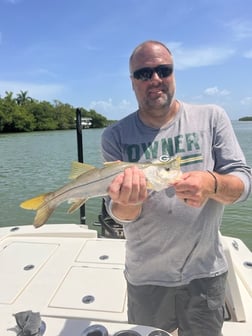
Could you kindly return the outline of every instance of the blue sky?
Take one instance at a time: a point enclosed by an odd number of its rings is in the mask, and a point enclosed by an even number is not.
[[[189,102],[200,103],[215,103],[224,107],[232,121],[244,116],[252,115],[252,0],[246,0],[71,0],[0,0],[0,96],[4,96],[6,91],[15,92],[28,91],[28,95],[35,99],[51,101],[58,100],[76,107],[82,107],[95,110],[110,119],[118,119],[137,109],[137,103],[129,80],[128,59],[135,46],[148,39],[160,40],[168,46],[174,54],[177,89],[176,98]]]

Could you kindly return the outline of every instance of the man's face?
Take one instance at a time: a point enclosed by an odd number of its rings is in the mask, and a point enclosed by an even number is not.
[[[150,111],[158,113],[158,110],[165,108],[169,108],[173,99],[175,91],[175,81],[173,71],[170,70],[173,66],[173,61],[172,57],[166,49],[160,45],[151,44],[147,44],[140,49],[134,56],[131,62],[131,72],[132,86],[136,96],[140,109],[146,112]],[[144,71],[136,71],[140,69]],[[137,78],[134,78],[134,73]]]

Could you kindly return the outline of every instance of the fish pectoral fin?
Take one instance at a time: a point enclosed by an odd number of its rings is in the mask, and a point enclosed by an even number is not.
[[[73,163],[72,161],[71,169],[69,177],[69,179],[74,179],[81,175],[82,174],[86,172],[97,168],[93,166],[88,164],[75,161]]]
[[[87,200],[88,199],[76,199],[72,202],[74,202],[70,207],[67,212],[67,213],[71,214],[72,213],[81,207]]]
[[[33,198],[27,200],[21,203],[20,206],[21,208],[29,210],[37,210],[44,202],[46,198],[50,193],[46,193],[48,194],[42,194]]]

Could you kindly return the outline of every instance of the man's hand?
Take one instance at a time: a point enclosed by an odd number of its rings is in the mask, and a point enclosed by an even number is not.
[[[179,181],[175,182],[173,185],[176,192],[176,196],[187,204],[194,207],[201,207],[207,200],[210,197],[214,194],[214,186],[215,182],[213,176],[206,171],[193,171],[185,173],[181,176]]]
[[[135,166],[128,168],[122,173],[115,177],[108,189],[108,194],[113,202],[112,211],[115,216],[122,220],[133,220],[140,214],[142,207],[142,202],[146,199],[148,195],[147,190],[146,179],[143,171],[139,169]]]
[[[215,200],[223,204],[230,204],[236,201],[241,195],[244,189],[244,185],[240,178],[236,176],[231,174],[227,174],[223,175],[215,172],[210,173],[207,171],[193,171],[185,173],[181,176],[181,179],[173,184],[176,192],[176,196],[182,200],[189,205],[195,207],[200,207],[210,198]]]

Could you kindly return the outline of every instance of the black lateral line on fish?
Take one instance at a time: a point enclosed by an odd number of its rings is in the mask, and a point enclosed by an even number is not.
[[[122,167],[122,169],[110,174],[100,178],[101,179],[96,179],[98,180],[88,182],[74,186],[73,186],[66,191],[62,191],[62,192],[47,200],[45,199],[44,201],[38,209],[40,209],[47,205],[51,200],[56,199],[66,193],[68,193],[73,190],[80,188],[84,186],[88,186],[94,184],[94,183],[98,183],[112,177],[117,175],[122,172],[127,167]],[[168,162],[165,163],[168,164],[169,164],[176,160],[176,157]],[[135,163],[131,162],[133,166],[133,164]],[[103,195],[99,195],[102,196],[104,196]],[[57,192],[56,190],[55,192]],[[49,191],[48,193],[50,193]],[[105,195],[107,194],[103,194]],[[74,197],[73,198],[74,200]],[[88,197],[87,198],[88,200]]]
[[[68,189],[67,192],[70,192],[71,191],[79,188],[83,186],[87,186],[92,184],[97,183],[101,181],[106,180],[106,179],[117,175],[120,171],[118,172],[116,172],[112,174],[108,175],[107,176],[94,181],[91,181],[84,184],[80,184],[77,186],[73,186],[73,187]],[[62,192],[58,194],[54,197],[52,199],[54,199],[60,197],[60,196],[65,194],[66,192],[65,190],[64,192]],[[47,206],[45,205],[51,201],[51,199],[49,199],[49,200],[44,202],[38,209],[43,208],[41,207]]]

